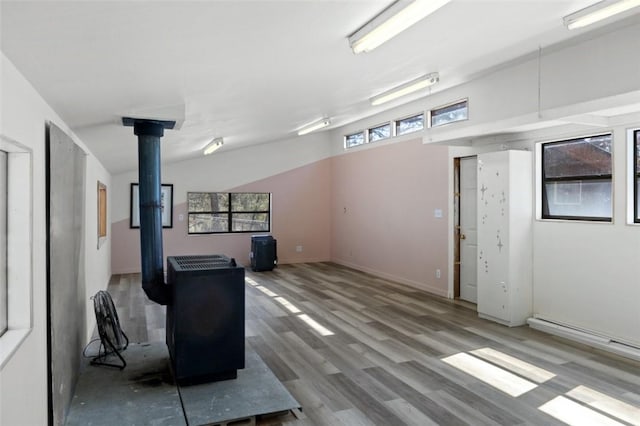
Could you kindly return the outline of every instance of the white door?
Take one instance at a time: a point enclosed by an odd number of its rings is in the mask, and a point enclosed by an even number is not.
[[[460,158],[460,298],[473,303],[477,303],[477,156]]]

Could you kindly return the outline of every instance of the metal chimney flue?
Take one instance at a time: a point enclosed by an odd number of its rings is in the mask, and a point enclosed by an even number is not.
[[[134,126],[134,133],[138,138],[139,192],[140,234],[142,287],[149,299],[162,305],[167,305],[170,301],[170,293],[169,288],[164,279],[162,227],[161,172],[161,150],[160,141],[165,129],[173,129],[176,121],[168,121],[123,117],[123,126]]]

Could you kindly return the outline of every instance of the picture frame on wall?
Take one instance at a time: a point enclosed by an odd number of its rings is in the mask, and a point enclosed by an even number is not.
[[[162,228],[172,228],[173,220],[173,184],[161,184],[161,191],[162,217]],[[140,228],[139,196],[139,183],[131,183],[130,200],[130,228]]]

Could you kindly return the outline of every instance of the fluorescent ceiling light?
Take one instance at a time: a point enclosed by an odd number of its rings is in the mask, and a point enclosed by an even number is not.
[[[564,23],[569,30],[584,27],[608,18],[636,7],[640,6],[640,0],[603,0],[579,11],[565,17],[564,18]]]
[[[224,142],[223,143],[223,138],[219,137],[212,140],[204,149],[203,153],[206,155],[212,154],[214,152],[222,146]]]
[[[350,45],[354,53],[369,52],[413,25],[422,19],[431,14],[449,2],[451,0],[399,0],[396,1],[353,34],[349,38]]]
[[[310,124],[299,129],[298,134],[300,136],[304,135],[319,129],[329,126],[331,122],[328,118],[325,118],[321,120]]]
[[[438,82],[439,81],[439,77],[438,73],[430,73],[383,93],[375,96],[370,99],[372,105],[374,106],[379,105],[428,87]]]

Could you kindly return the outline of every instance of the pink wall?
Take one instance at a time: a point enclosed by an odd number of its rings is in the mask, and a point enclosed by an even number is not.
[[[333,261],[445,296],[447,292],[447,226],[448,148],[443,146],[424,145],[420,139],[359,151],[332,158],[331,215],[331,257]],[[434,218],[434,209],[442,209],[442,218]],[[436,278],[436,268],[441,270],[440,278]]]
[[[333,261],[442,295],[447,294],[447,195],[448,147],[423,145],[420,139],[361,150],[323,160],[229,190],[272,192],[272,233],[278,241],[279,263]],[[250,234],[186,235],[186,204],[174,205],[174,228],[164,230],[164,255],[222,253],[235,258],[244,265],[249,265]],[[138,230],[129,229],[127,220],[112,224],[112,269],[114,273],[140,272]],[[442,209],[442,218],[434,218],[434,209]],[[296,252],[296,246],[302,246],[302,252]],[[436,277],[436,269],[440,269],[440,278]]]
[[[313,262],[326,261],[330,260],[330,159],[326,159],[302,167],[234,188],[228,191],[249,192],[272,192],[272,235],[278,240],[278,255],[280,263]],[[240,264],[249,265],[249,255],[251,234],[227,234],[187,235],[186,203],[174,205],[173,228],[163,230],[164,255],[205,254],[220,253],[237,259]],[[129,219],[112,223],[112,274],[140,272],[139,229],[129,229]],[[302,252],[296,252],[296,246],[302,246]],[[179,221],[180,214],[184,217],[184,221]]]

